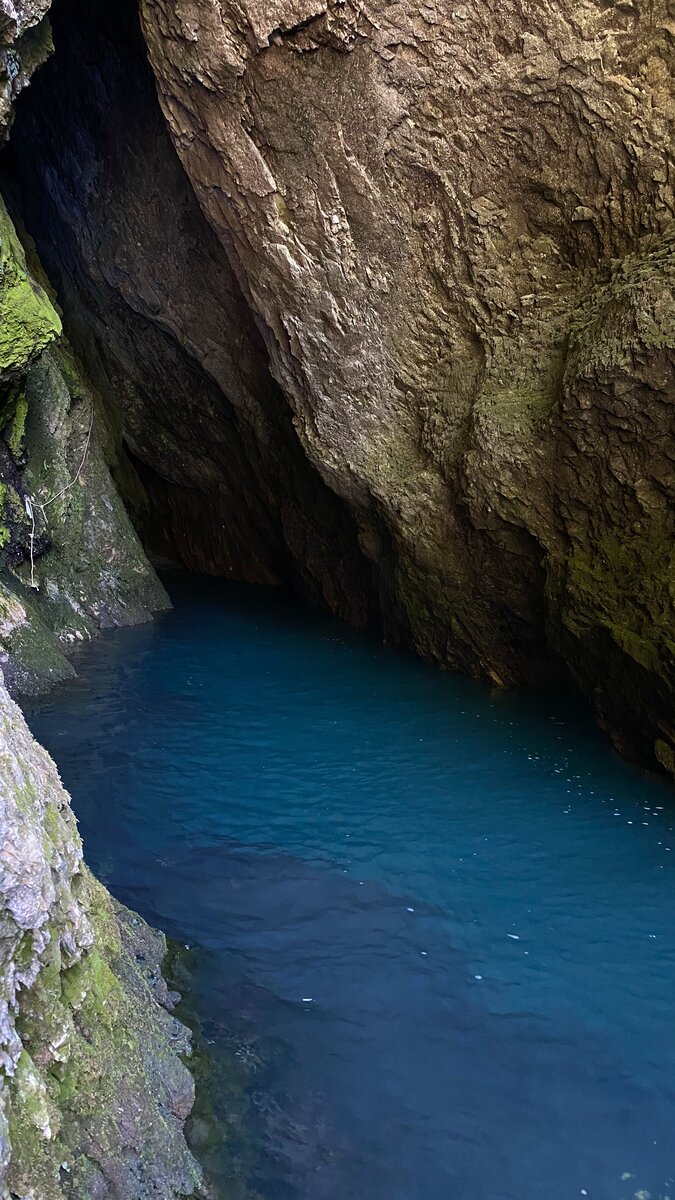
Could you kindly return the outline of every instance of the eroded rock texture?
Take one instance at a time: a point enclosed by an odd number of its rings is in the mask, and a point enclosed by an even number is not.
[[[7,159],[14,205],[36,238],[44,266],[57,287],[69,332],[107,404],[118,435],[119,482],[146,540],[158,554],[198,570],[268,583],[282,580],[353,620],[364,621],[371,613],[369,565],[360,552],[351,515],[308,462],[294,430],[287,403],[269,373],[265,348],[222,246],[205,219],[174,150],[158,104],[134,3],[93,6],[83,0],[59,0],[51,12],[57,54],[36,77],[20,108]]]
[[[98,396],[85,379],[82,368],[62,336],[62,324],[56,301],[37,259],[25,247],[0,196],[0,663],[7,686],[14,692],[35,691],[73,673],[64,651],[71,643],[91,636],[99,627],[147,619],[152,610],[166,606],[167,598],[143,552],[111,478],[110,466],[118,463],[116,441]],[[52,48],[46,1],[22,3],[0,2],[0,143],[15,117],[12,103]]]
[[[33,738],[3,683],[18,691],[36,690],[72,672],[63,649],[104,626],[141,620],[168,602],[112,482],[111,467],[119,468],[118,441],[101,400],[64,337],[56,300],[26,238],[21,239],[0,198],[0,666],[0,794],[0,1191],[4,1200],[171,1200],[198,1192],[201,1174],[182,1135],[193,1097],[192,1078],[179,1055],[189,1052],[189,1033],[168,1012],[169,993],[159,971],[165,940],[116,903],[85,868],[75,819],[52,760]],[[10,105],[50,47],[49,28],[42,19],[49,4],[0,2],[0,141],[12,117]]]
[[[303,0],[142,0],[143,25],[163,107],[179,156],[254,314],[308,460],[352,512],[378,581],[386,630],[439,662],[504,682],[570,669],[622,750],[673,767],[673,454],[673,96],[671,82],[675,14],[664,0],[610,4],[588,0],[441,3]]]
[[[645,762],[675,767],[673,561],[673,102],[671,78],[675,25],[670,3],[492,0],[433,5],[377,0],[140,0],[141,18],[164,120],[138,31],[136,5],[57,0],[52,9],[56,53],[21,99],[6,182],[58,291],[68,332],[109,410],[119,481],[147,544],[195,569],[269,582],[280,580],[354,621],[378,620],[389,639],[407,643],[437,663],[505,683],[572,675],[623,752]]]
[[[148,619],[151,612],[167,605],[166,595],[149,563],[115,487],[109,468],[120,463],[114,435],[99,396],[84,378],[83,369],[62,335],[62,322],[38,261],[28,262],[26,252],[0,196],[0,663],[7,685],[14,692],[32,692],[73,673],[64,653],[70,643],[90,637],[98,628]]]
[[[201,1175],[185,1144],[182,1129],[193,1100],[192,1079],[178,1055],[189,1050],[189,1033],[166,1011],[167,991],[158,971],[165,945],[138,917],[114,903],[83,865],[80,839],[69,801],[50,756],[33,740],[20,711],[0,683],[0,1104],[0,1188],[8,1200],[140,1200],[194,1195]]]

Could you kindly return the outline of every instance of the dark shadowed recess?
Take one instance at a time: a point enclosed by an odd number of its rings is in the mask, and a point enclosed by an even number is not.
[[[32,238],[64,313],[66,331],[111,417],[116,437],[114,470],[122,493],[151,554],[201,572],[263,583],[283,582],[306,597],[359,624],[369,622],[377,608],[371,565],[360,550],[354,520],[307,460],[298,441],[288,405],[270,374],[263,341],[233,275],[225,249],[207,224],[174,151],[161,114],[133,0],[56,0],[51,11],[55,53],[21,98],[0,181],[17,222]]]

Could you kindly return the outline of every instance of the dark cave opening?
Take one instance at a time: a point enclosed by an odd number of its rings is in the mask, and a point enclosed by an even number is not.
[[[17,225],[29,234],[62,310],[65,331],[105,409],[114,440],[110,463],[119,489],[150,556],[194,571],[260,583],[281,583],[357,624],[373,623],[377,609],[371,563],[360,550],[355,520],[306,459],[293,425],[290,408],[270,373],[264,342],[239,287],[225,249],[205,219],[174,150],[161,113],[134,0],[91,6],[83,0],[57,0],[50,13],[55,50],[18,102],[13,132],[0,160],[0,185]]]

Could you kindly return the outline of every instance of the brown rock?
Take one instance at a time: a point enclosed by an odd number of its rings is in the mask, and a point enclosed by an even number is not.
[[[506,684],[572,675],[624,752],[651,763],[672,761],[675,620],[673,612],[673,107],[671,13],[660,0],[643,9],[582,0],[424,5],[401,2],[141,0],[142,22],[161,106],[186,177],[178,169],[156,110],[130,8],[104,7],[94,25],[82,0],[65,0],[55,16],[57,56],[32,88],[16,147],[25,200],[41,195],[34,230],[50,273],[60,286],[69,331],[122,422],[121,434],[143,486],[126,489],[149,539],[193,567],[242,578],[283,581],[355,621],[378,615],[387,638],[409,643],[431,660]],[[91,169],[83,178],[79,149],[85,144]]]
[[[161,0],[142,0],[144,28],[166,118],[203,210],[221,240],[263,333],[273,372],[288,399],[305,453],[324,479],[351,507],[386,594],[385,627],[401,631],[426,655],[502,681],[540,676],[562,659],[626,749],[652,760],[654,738],[673,726],[673,336],[672,49],[663,2],[644,9],[579,1],[436,6],[352,0],[299,9],[291,5],[190,0],[178,8]]]

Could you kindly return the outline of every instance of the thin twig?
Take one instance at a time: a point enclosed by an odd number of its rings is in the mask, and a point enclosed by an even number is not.
[[[24,502],[27,513],[31,520],[32,524],[30,536],[30,558],[31,572],[30,585],[32,589],[36,589],[34,566],[34,556],[35,524],[35,518],[34,509],[30,497],[26,496]]]

